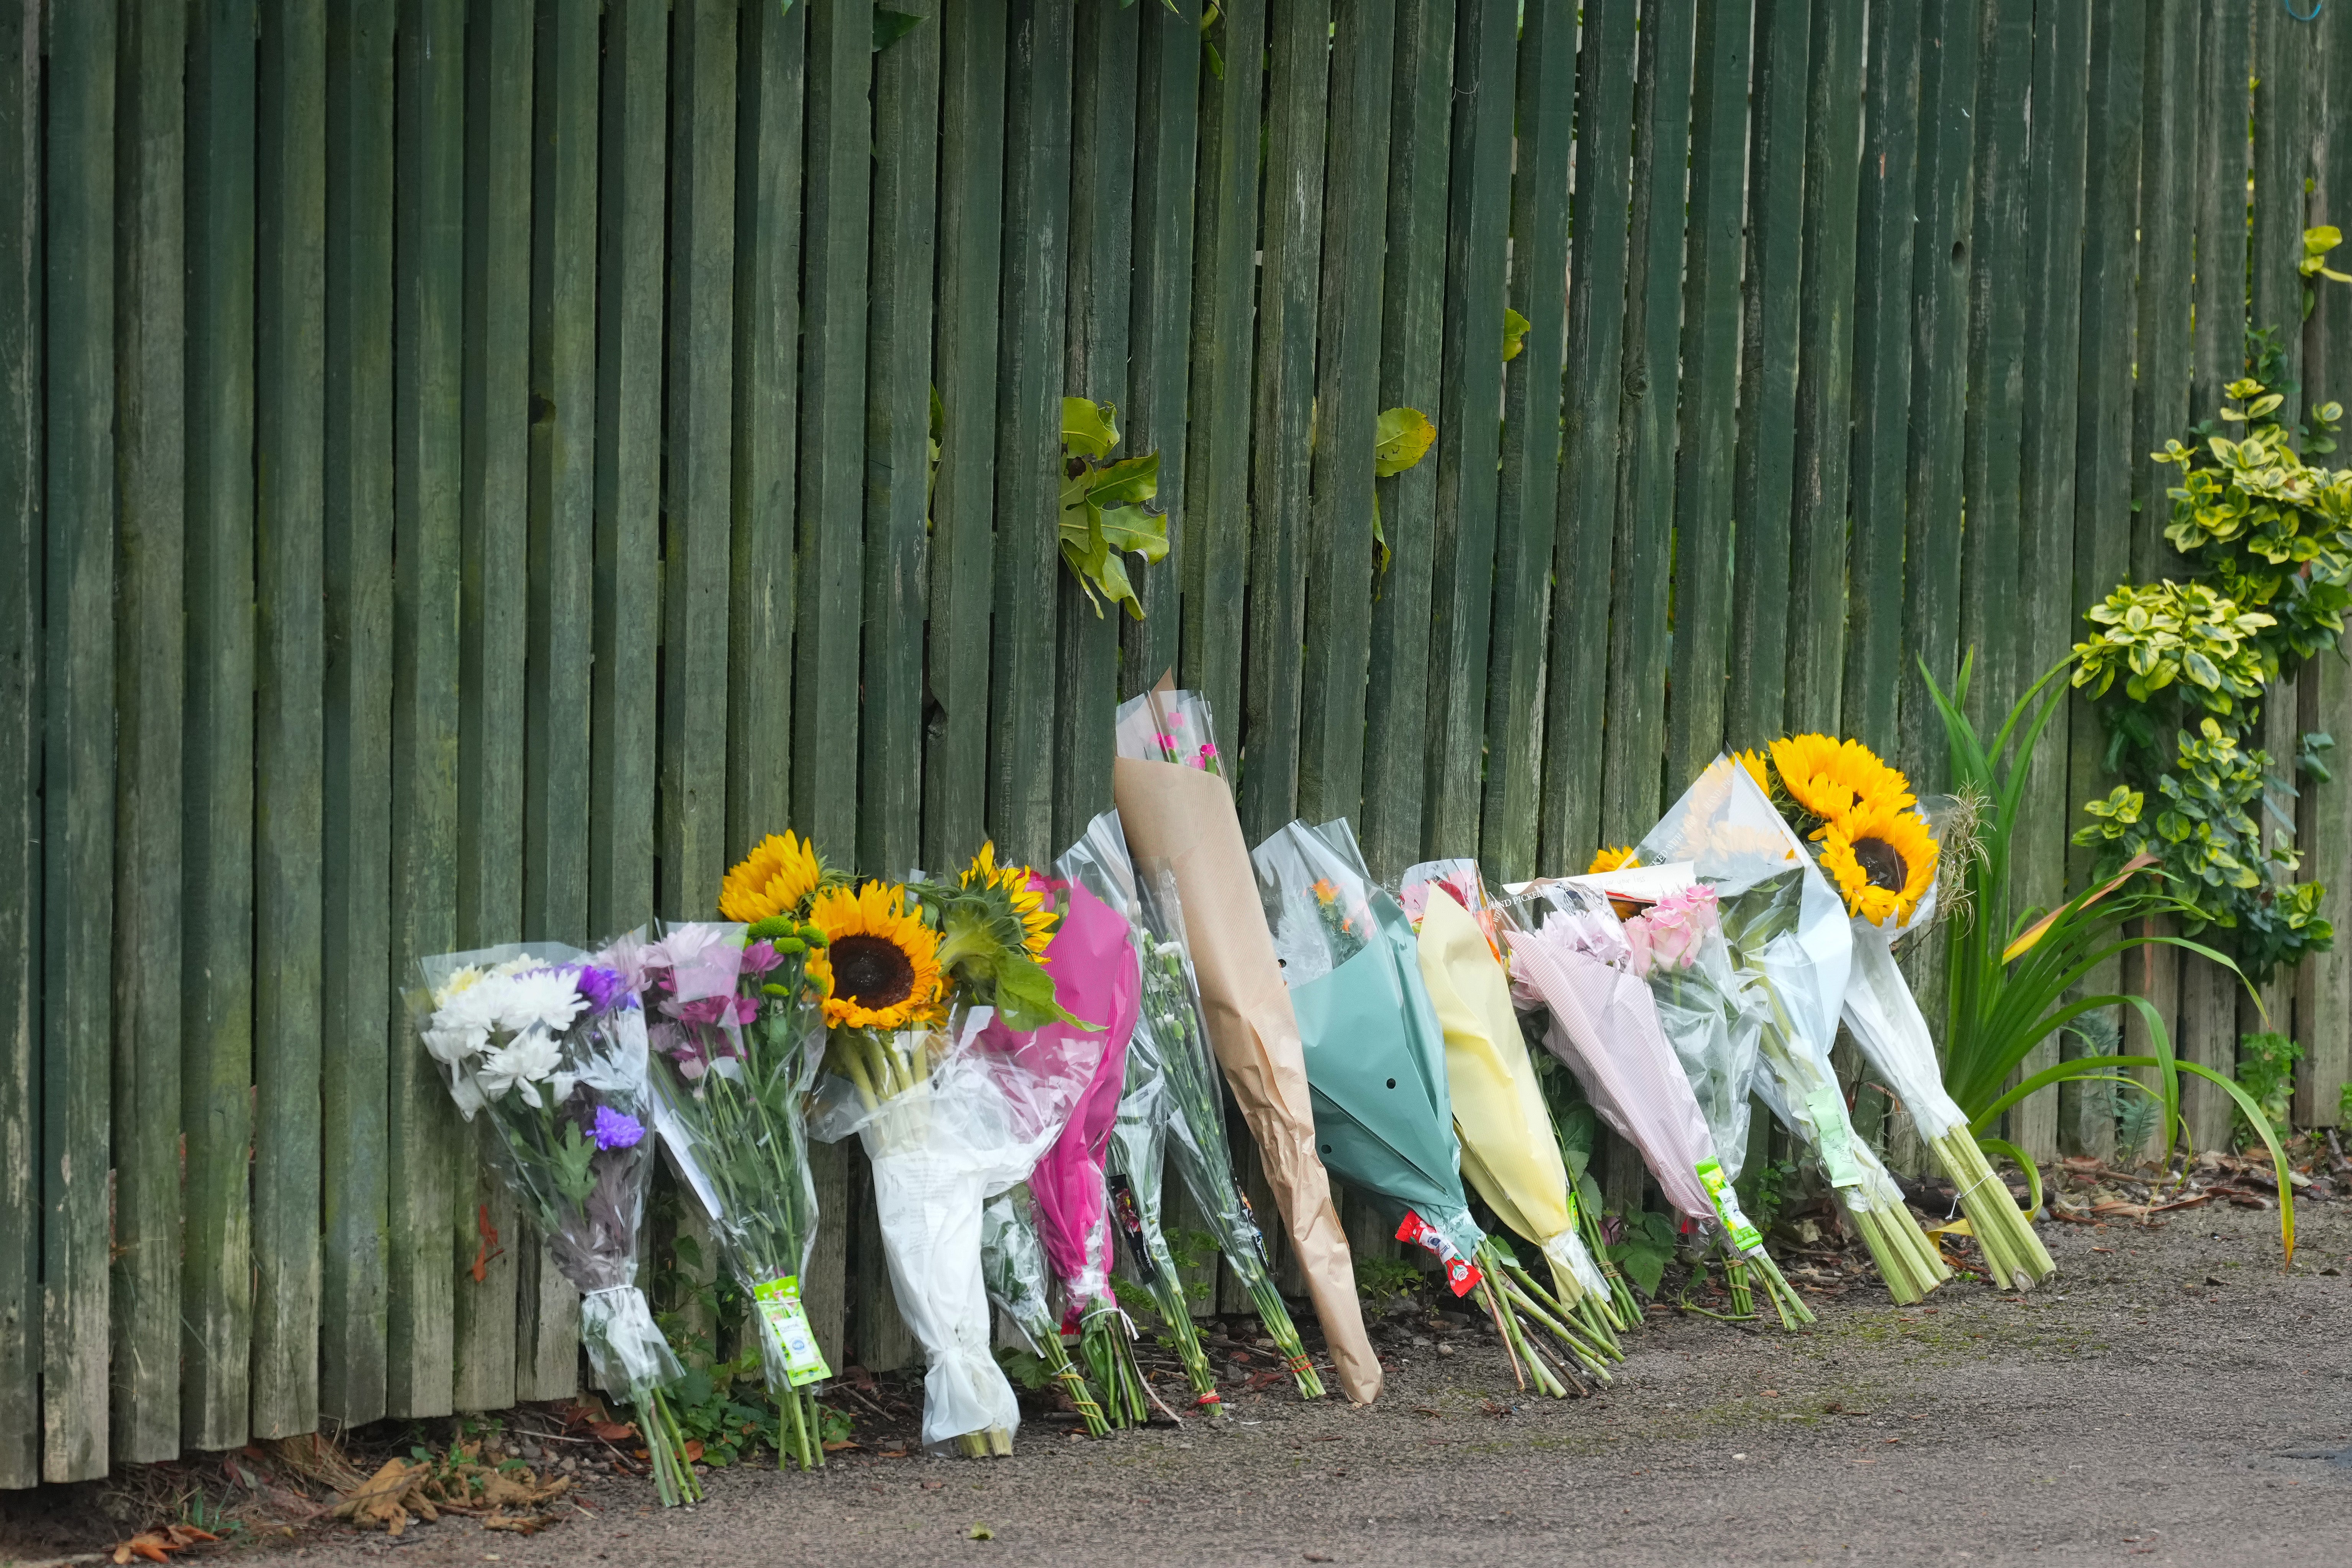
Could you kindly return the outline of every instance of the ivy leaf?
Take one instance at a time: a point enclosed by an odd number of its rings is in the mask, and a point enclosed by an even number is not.
[[[1063,398],[1062,444],[1076,455],[1097,459],[1106,457],[1120,438],[1116,426],[1116,406],[1076,397]]]
[[[877,6],[873,14],[873,52],[881,52],[910,32],[925,19],[921,15]]]
[[[1414,466],[1427,453],[1435,437],[1435,427],[1423,413],[1413,408],[1399,406],[1380,413],[1376,424],[1374,457],[1376,477],[1389,477]]]
[[[1516,358],[1523,350],[1527,334],[1530,328],[1530,321],[1514,309],[1507,308],[1504,330],[1502,359],[1507,362]]]

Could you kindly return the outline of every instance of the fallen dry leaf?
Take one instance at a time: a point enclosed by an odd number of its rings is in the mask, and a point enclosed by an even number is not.
[[[111,1560],[118,1564],[129,1564],[134,1556],[159,1563],[169,1562],[168,1553],[202,1542],[217,1542],[220,1537],[198,1528],[184,1524],[172,1524],[160,1531],[140,1532],[115,1546]]]

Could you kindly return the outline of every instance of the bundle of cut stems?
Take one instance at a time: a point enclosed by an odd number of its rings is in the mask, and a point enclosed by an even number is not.
[[[1089,1383],[1071,1359],[1053,1314],[1048,1295],[1048,1270],[1029,1195],[1024,1187],[1016,1187],[988,1200],[982,1213],[982,1253],[983,1274],[989,1295],[1020,1331],[1079,1415],[1090,1437],[1102,1437],[1108,1431],[1108,1420]]]

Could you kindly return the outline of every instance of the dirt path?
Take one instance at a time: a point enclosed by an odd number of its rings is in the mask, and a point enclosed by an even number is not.
[[[2191,1210],[2163,1229],[2049,1228],[2064,1272],[2053,1289],[2020,1301],[1958,1281],[1907,1312],[1868,1287],[1825,1304],[1817,1331],[1794,1336],[1689,1319],[1654,1319],[1607,1396],[1564,1405],[1517,1396],[1502,1360],[1474,1339],[1451,1358],[1406,1345],[1377,1406],[1304,1406],[1284,1394],[1242,1397],[1223,1429],[1195,1423],[1090,1444],[1025,1427],[1016,1458],[986,1463],[846,1456],[814,1479],[737,1470],[713,1477],[710,1503],[696,1511],[653,1511],[648,1488],[604,1480],[587,1498],[599,1510],[531,1539],[487,1535],[462,1520],[413,1531],[408,1539],[314,1539],[277,1562],[530,1564],[761,1563],[766,1564],[1105,1563],[1937,1563],[2343,1564],[2352,1552],[2352,1213],[2313,1206],[2294,1275],[2280,1274],[2273,1215]]]

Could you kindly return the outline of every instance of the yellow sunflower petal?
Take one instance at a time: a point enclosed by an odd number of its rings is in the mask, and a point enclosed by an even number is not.
[[[1883,800],[1864,803],[1830,821],[1816,836],[1822,841],[1822,864],[1843,898],[1850,913],[1882,926],[1891,915],[1899,922],[1907,922],[1936,877],[1938,846],[1926,821],[1916,811]]]
[[[1769,760],[1757,750],[1749,749],[1734,754],[1738,762],[1747,770],[1769,800],[1774,793]]]
[[[828,937],[821,958],[813,953],[808,970],[822,977],[826,1023],[895,1030],[932,1017],[940,999],[941,979],[937,962],[939,937],[906,903],[904,887],[870,881],[855,891],[841,887],[824,888],[813,898],[808,919]]]
[[[1587,874],[1598,874],[1621,869],[1634,862],[1636,852],[1630,845],[1613,848],[1603,848],[1595,854],[1588,867]]]
[[[782,835],[769,835],[725,876],[719,902],[720,912],[729,920],[748,924],[796,912],[824,881],[824,866],[812,843],[789,831]]]

